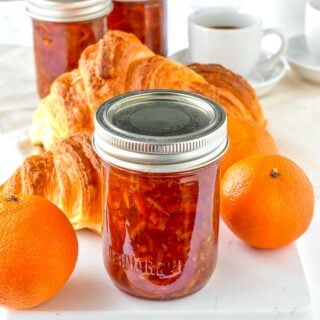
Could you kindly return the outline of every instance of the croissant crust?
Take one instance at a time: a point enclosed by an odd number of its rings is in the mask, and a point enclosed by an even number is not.
[[[87,228],[101,234],[103,189],[102,176],[103,178],[101,163],[91,146],[91,134],[87,132],[83,132],[71,136],[53,145],[51,150],[38,155],[32,156],[26,159],[23,163],[15,172],[0,188],[0,194],[3,196],[25,194],[32,194],[42,196],[56,204],[66,215],[73,225],[75,229]]]

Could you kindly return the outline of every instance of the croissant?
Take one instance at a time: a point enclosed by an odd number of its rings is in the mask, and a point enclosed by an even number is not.
[[[75,229],[87,228],[101,235],[103,190],[101,162],[91,147],[91,134],[88,132],[83,132],[71,136],[53,145],[51,150],[26,158],[23,163],[15,172],[0,188],[0,194],[4,196],[24,194],[32,194],[42,196],[56,204],[66,215],[73,225]]]
[[[216,64],[203,64],[195,63],[187,66],[205,78],[205,80],[216,87],[221,91],[219,102],[223,105],[228,107],[230,113],[240,113],[245,114],[246,112],[250,114],[251,119],[263,125],[261,114],[261,108],[255,91],[248,83],[245,79],[220,65]],[[232,108],[237,108],[237,110],[232,110]],[[242,101],[239,103],[235,100]]]
[[[63,139],[80,131],[93,132],[93,119],[96,109],[106,100],[114,96],[127,92],[144,89],[172,89],[188,91],[204,95],[220,103],[227,113],[237,117],[249,119],[264,125],[264,116],[260,105],[250,86],[241,77],[229,72],[221,67],[219,71],[220,82],[207,80],[194,67],[190,68],[161,56],[156,55],[139,41],[134,35],[119,31],[109,31],[99,42],[86,48],[83,52],[79,61],[78,69],[62,75],[55,80],[51,88],[50,94],[41,101],[34,115],[31,133],[31,140],[33,144],[42,144],[47,150],[51,148],[52,144],[58,140]],[[241,94],[242,90],[246,96],[250,91],[250,98],[244,98]]]

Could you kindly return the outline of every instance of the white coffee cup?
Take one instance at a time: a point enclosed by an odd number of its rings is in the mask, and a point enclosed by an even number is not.
[[[305,32],[307,45],[311,54],[320,61],[320,0],[308,0],[306,5],[305,18]]]
[[[268,59],[262,62],[263,66],[272,68],[286,51],[287,42],[282,32],[276,29],[267,29],[263,30],[261,20],[257,17],[247,13],[242,13],[231,7],[210,7],[198,10],[189,16],[188,23],[189,47],[191,61],[205,64],[214,63],[220,64],[229,69],[243,76],[246,76],[257,67],[261,67],[258,63],[261,52],[261,44],[263,37],[269,34],[275,34],[280,37],[281,43],[279,50]]]

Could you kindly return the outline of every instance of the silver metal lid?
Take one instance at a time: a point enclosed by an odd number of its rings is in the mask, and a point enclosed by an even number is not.
[[[215,102],[202,96],[181,91],[161,90],[149,90],[147,91],[139,91],[118,96],[103,103],[97,111],[95,117],[95,130],[93,140],[93,146],[98,154],[104,161],[119,167],[146,172],[176,172],[189,170],[206,165],[220,158],[225,152],[228,146],[226,116],[222,108]]]
[[[112,0],[28,0],[27,7],[26,9],[29,15],[33,18],[39,20],[54,22],[77,22],[91,20],[101,17],[108,14],[112,11],[113,7]]]

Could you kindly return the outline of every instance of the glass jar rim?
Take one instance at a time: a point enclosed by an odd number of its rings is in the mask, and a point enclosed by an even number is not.
[[[110,0],[71,0],[67,1],[57,0],[28,0],[26,10],[30,17],[34,19],[39,20],[51,22],[77,22],[93,20],[104,16],[108,14],[112,11],[113,7],[113,2]]]

